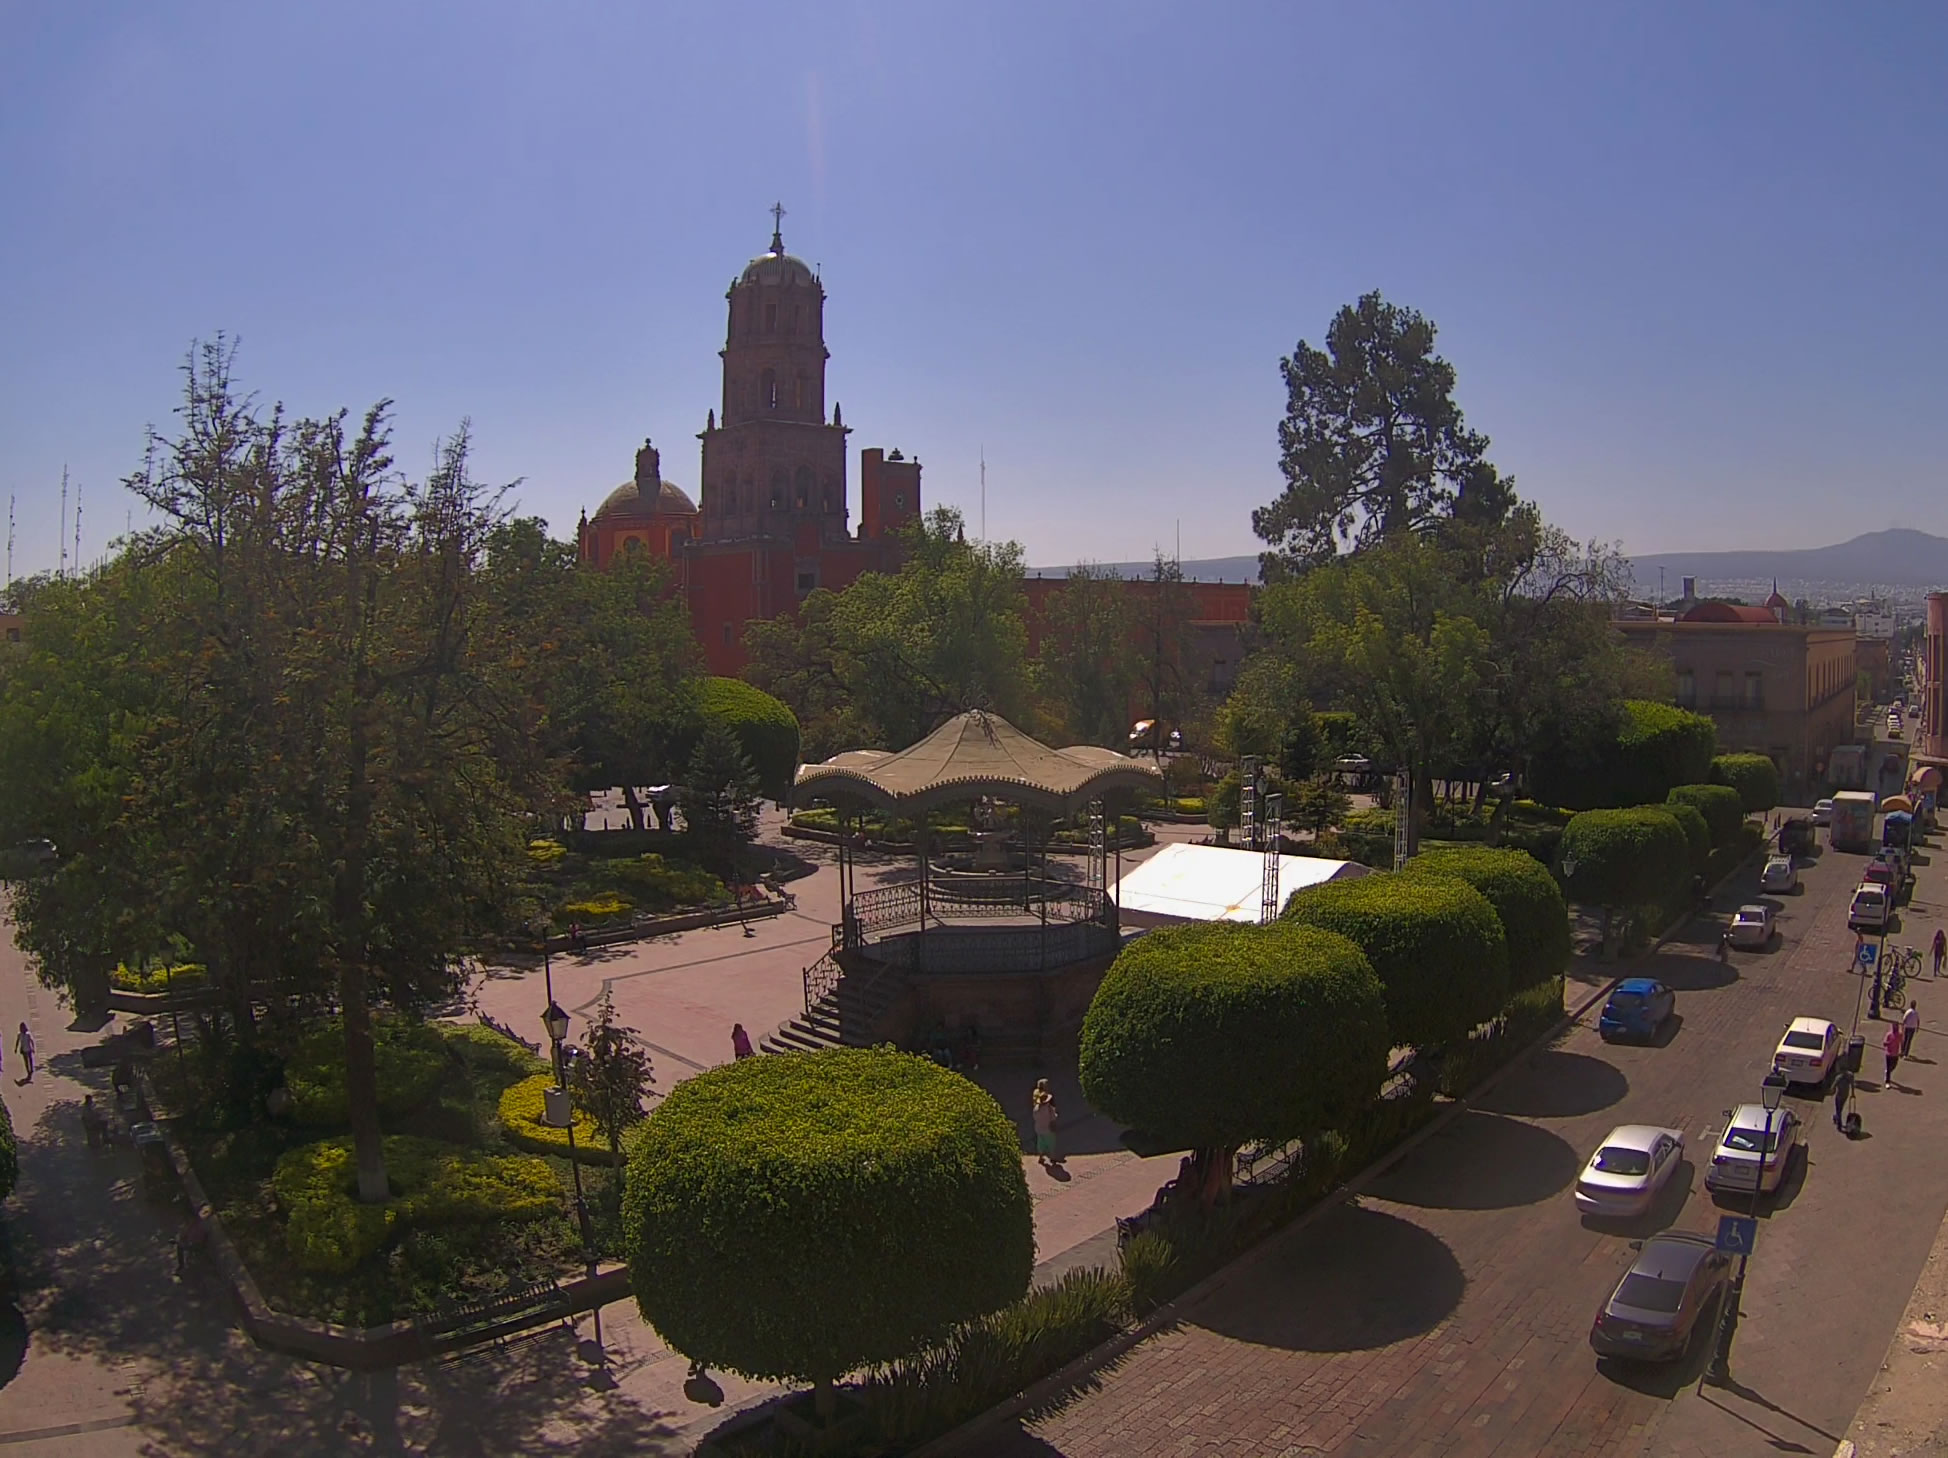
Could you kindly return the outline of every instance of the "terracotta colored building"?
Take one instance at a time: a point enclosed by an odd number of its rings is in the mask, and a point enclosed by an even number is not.
[[[1675,672],[1677,705],[1709,715],[1717,726],[1721,752],[1754,751],[1768,754],[1779,767],[1787,800],[1802,802],[1823,782],[1832,748],[1854,739],[1855,635],[1853,629],[1789,624],[1779,620],[1785,601],[1776,595],[1763,608],[1703,602],[1677,619],[1628,619],[1615,623],[1631,643],[1667,652]]]
[[[1223,696],[1235,685],[1240,665],[1250,645],[1247,641],[1254,589],[1250,584],[1185,580],[1175,586],[1188,608],[1198,686],[1208,695]],[[1025,619],[1030,657],[1039,655],[1051,603],[1067,586],[1067,577],[1030,576],[1023,583],[1027,604]],[[1141,602],[1150,599],[1159,587],[1152,579],[1125,579],[1124,591]],[[1142,706],[1132,705],[1133,714]]]
[[[1925,634],[1919,649],[1918,675],[1921,686],[1921,721],[1916,749],[1920,758],[1937,764],[1948,765],[1948,606],[1948,593],[1930,593],[1926,601]]]
[[[661,477],[659,452],[647,441],[638,453],[636,473],[579,524],[578,547],[582,561],[601,568],[632,547],[671,560],[712,673],[735,676],[745,664],[745,624],[791,611],[815,588],[842,589],[865,571],[897,569],[900,549],[892,534],[922,512],[920,465],[897,450],[865,449],[860,456],[860,521],[856,536],[850,528],[845,428],[839,406],[827,401],[823,283],[803,261],[786,253],[775,228],[769,251],[752,260],[729,288],[720,406],[710,410],[702,431],[698,501]]]

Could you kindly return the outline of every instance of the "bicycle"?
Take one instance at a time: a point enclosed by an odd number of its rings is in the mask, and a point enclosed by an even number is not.
[[[1906,981],[1899,958],[1891,958],[1884,989],[1880,1000],[1883,1008],[1898,1005],[1906,986]]]
[[[1890,964],[1898,968],[1905,979],[1912,980],[1922,976],[1923,960],[1920,950],[1914,947],[1908,946],[1890,949]]]

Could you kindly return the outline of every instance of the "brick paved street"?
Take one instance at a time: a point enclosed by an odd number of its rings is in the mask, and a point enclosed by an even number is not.
[[[1072,1401],[1030,1426],[976,1446],[1009,1458],[1137,1458],[1166,1454],[1499,1455],[1729,1455],[1785,1452],[1830,1453],[1868,1387],[1948,1205],[1948,1079],[1941,1075],[1948,988],[1921,983],[1924,1030],[1893,1091],[1878,1090],[1878,1057],[1861,1100],[1868,1137],[1848,1144],[1806,1098],[1792,1102],[1809,1116],[1809,1155],[1764,1216],[1733,1362],[1737,1387],[1697,1393],[1695,1364],[1679,1372],[1599,1371],[1585,1338],[1596,1307],[1630,1257],[1629,1241],[1661,1226],[1711,1230],[1720,1211],[1702,1189],[1702,1170],[1725,1106],[1755,1097],[1771,1049],[1789,1017],[1808,1013],[1851,1024],[1859,982],[1844,971],[1852,946],[1844,906],[1861,860],[1830,852],[1806,876],[1805,894],[1779,899],[1784,943],[1771,953],[1735,954],[1729,973],[1711,954],[1716,932],[1694,923],[1690,937],[1637,968],[1678,986],[1682,1026],[1659,1047],[1607,1047],[1584,1021],[1380,1176],[1361,1198],[1267,1244],[1185,1312],[1182,1324],[1146,1342]],[[1601,1228],[1580,1218],[1567,1193],[1583,1158],[1612,1125],[1641,1120],[1685,1129],[1689,1163],[1653,1220],[1632,1229]],[[1948,879],[1938,853],[1895,940],[1925,946],[1939,921]]]

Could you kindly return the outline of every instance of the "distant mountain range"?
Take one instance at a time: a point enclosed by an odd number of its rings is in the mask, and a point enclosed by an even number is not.
[[[1893,529],[1865,534],[1839,544],[1806,549],[1761,551],[1682,552],[1631,558],[1638,590],[1655,589],[1659,568],[1664,570],[1666,592],[1674,596],[1684,575],[1697,577],[1702,588],[1714,581],[1771,579],[1892,586],[1948,588],[1948,539],[1912,529]]]
[[[1916,530],[1898,528],[1865,534],[1835,545],[1803,549],[1665,553],[1633,557],[1631,563],[1638,591],[1655,591],[1660,567],[1664,570],[1666,593],[1674,597],[1684,576],[1696,577],[1707,592],[1712,583],[1766,581],[1843,584],[1865,591],[1876,586],[1948,589],[1948,538]],[[1181,564],[1185,578],[1207,581],[1258,581],[1259,565],[1256,555],[1184,560]],[[1150,561],[1091,564],[1127,578],[1147,577],[1153,568]],[[1067,565],[1029,568],[1029,576],[1063,577],[1071,570]]]
[[[1258,582],[1259,563],[1257,555],[1202,559],[1183,559],[1180,565],[1184,578],[1201,581]],[[1097,563],[1090,565],[1126,578],[1143,578],[1152,575],[1153,561],[1146,560],[1141,562]],[[1026,573],[1031,577],[1065,577],[1071,570],[1070,566],[1029,567]]]

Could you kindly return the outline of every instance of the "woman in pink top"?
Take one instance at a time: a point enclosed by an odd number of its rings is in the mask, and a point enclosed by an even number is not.
[[[1884,1083],[1888,1086],[1893,1086],[1894,1073],[1902,1052],[1903,1042],[1903,1031],[1898,1021],[1890,1022],[1883,1043],[1886,1071]]]

